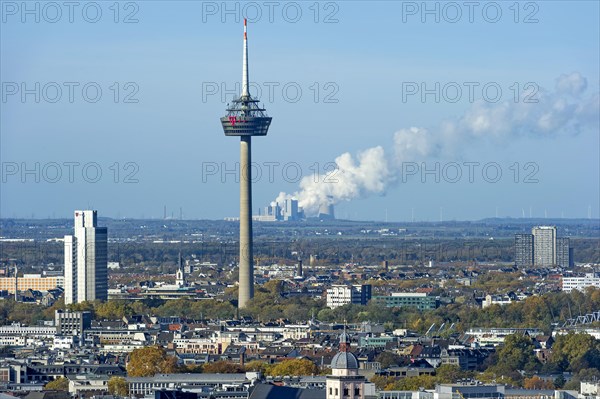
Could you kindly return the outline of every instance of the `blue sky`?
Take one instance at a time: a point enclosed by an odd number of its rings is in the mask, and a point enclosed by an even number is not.
[[[76,3],[71,24],[68,9],[59,4],[61,15],[47,2],[28,2],[34,14],[26,14],[20,2],[3,2],[0,40],[2,93],[0,114],[2,175],[1,217],[70,217],[73,209],[92,207],[108,217],[162,217],[164,206],[177,217],[181,206],[185,218],[218,218],[238,215],[238,185],[230,171],[240,155],[237,139],[224,137],[218,121],[232,95],[221,101],[222,88],[233,90],[241,77],[242,16],[245,9],[249,14],[250,80],[262,88],[261,99],[273,121],[268,137],[254,139],[253,160],[262,171],[254,186],[254,210],[268,204],[282,192],[303,194],[296,176],[321,181],[327,164],[345,152],[351,154],[357,170],[339,170],[333,174],[344,178],[322,192],[335,193],[337,215],[354,219],[383,220],[386,213],[389,221],[439,220],[442,207],[444,220],[470,220],[498,216],[520,217],[531,209],[533,217],[583,217],[600,215],[600,150],[597,101],[599,86],[599,2],[475,2],[472,19],[464,3],[430,2],[425,6],[440,13],[426,13],[421,2],[276,2],[271,22],[266,3],[226,3],[232,13],[226,14],[222,2],[164,1],[119,2],[116,16],[114,2]],[[410,146],[399,156],[395,133],[411,127],[427,130],[427,151]],[[513,98],[516,90],[522,95],[528,83],[533,85],[541,104],[527,104],[527,115],[519,120],[523,98]],[[464,121],[478,120],[479,111],[490,117],[493,124],[476,132]],[[360,152],[381,146],[369,155],[383,162],[359,164]],[[538,131],[533,127],[542,120],[551,120],[549,129]],[[471,182],[467,176],[469,162],[478,163]],[[456,123],[456,133],[447,135],[446,122]],[[466,84],[474,85],[474,102],[470,101]],[[420,88],[432,88],[435,93],[421,97]],[[409,176],[406,169],[416,165],[420,171]],[[556,90],[558,77],[569,89]],[[453,179],[458,164],[463,177]],[[420,89],[417,94],[406,94],[409,87]],[[493,90],[503,91],[496,103]],[[502,172],[497,180],[489,172]],[[32,90],[22,98],[22,88]],[[435,172],[421,174],[425,167]],[[254,19],[258,8],[263,16]]]

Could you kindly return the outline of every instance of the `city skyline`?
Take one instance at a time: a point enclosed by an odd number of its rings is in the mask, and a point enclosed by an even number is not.
[[[336,217],[343,219],[403,221],[478,220],[488,217],[595,218],[600,214],[598,108],[598,4],[589,2],[539,3],[539,10],[503,8],[499,22],[477,10],[470,23],[466,9],[458,21],[449,21],[451,11],[441,6],[438,16],[404,8],[406,4],[382,4],[379,8],[355,1],[320,10],[315,24],[315,11],[302,4],[302,18],[295,24],[278,11],[270,22],[266,11],[252,21],[253,34],[262,45],[256,49],[256,70],[249,88],[277,118],[278,135],[256,149],[255,204],[268,204],[282,193],[311,192],[313,198],[336,196]],[[36,22],[7,15],[2,27],[3,94],[1,132],[2,184],[0,217],[67,217],[73,208],[96,208],[106,217],[162,218],[164,205],[175,218],[182,212],[185,219],[220,219],[236,214],[236,161],[213,118],[239,93],[238,58],[229,41],[243,19],[242,13],[224,14],[217,3],[216,14],[199,4],[177,4],[165,9],[160,4],[142,3],[134,16],[124,10],[115,24],[113,11],[106,8],[98,25],[82,21]],[[364,176],[364,180],[344,181],[357,190],[341,190],[343,181],[331,183],[326,191],[301,183],[301,177],[322,181],[331,172],[333,177]],[[88,97],[100,86],[103,95],[97,103],[83,99],[81,88],[90,83]],[[70,150],[84,138],[96,144],[84,153]],[[487,115],[492,123],[481,131],[469,121]],[[513,120],[500,112],[505,108],[526,118]],[[373,167],[374,174],[360,168],[361,158]],[[498,102],[493,102],[493,90],[499,87],[503,94]],[[53,81],[63,90],[60,100],[53,102],[57,88]],[[292,95],[298,86],[303,94],[297,102]],[[332,163],[353,173],[336,173]],[[75,89],[72,103],[69,99],[69,86]],[[139,22],[120,23],[128,16]],[[30,146],[35,141],[44,152]],[[168,35],[157,33],[159,25]],[[424,140],[407,140],[416,135]]]

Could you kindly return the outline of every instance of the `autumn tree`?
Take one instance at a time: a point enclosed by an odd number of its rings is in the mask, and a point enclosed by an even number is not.
[[[519,386],[518,379],[519,381],[520,375],[518,372],[512,373],[510,375],[502,374],[496,374],[492,369],[491,367],[485,371],[481,373],[477,374],[476,379],[482,382],[486,383],[497,384],[495,383],[515,386]]]
[[[576,334],[571,332],[565,335],[558,335],[552,349],[552,354],[551,361],[562,371],[572,371],[577,372],[584,369],[591,368],[600,368],[600,342],[588,334]]]
[[[58,378],[54,380],[49,382],[44,386],[44,390],[51,390],[68,391],[69,389],[69,381],[67,378],[63,377],[58,377]]]
[[[161,373],[174,373],[177,369],[177,364],[176,359],[172,356],[168,356],[165,349],[160,346],[149,346],[143,348],[135,349],[130,353],[127,365],[127,372],[129,376],[136,377],[146,377]]]
[[[455,383],[460,379],[472,377],[473,373],[467,371],[463,371],[459,366],[451,364],[443,364],[436,369],[436,377],[440,383]]]
[[[315,375],[319,374],[319,370],[317,366],[310,360],[306,359],[288,359],[290,360],[285,360],[277,364],[271,368],[267,371],[268,375],[275,376],[304,376]]]
[[[382,368],[387,368],[394,365],[399,366],[404,365],[405,362],[403,358],[398,355],[388,351],[384,351],[375,356],[375,361],[380,363]]]
[[[391,386],[395,383],[396,379],[393,377],[384,376],[380,375],[376,375],[370,378],[370,382],[374,384],[378,390],[384,390],[388,386],[392,387]]]
[[[109,379],[107,384],[109,393],[112,395],[125,397],[129,395],[128,383],[124,377],[114,376]]]
[[[209,363],[204,365],[203,370],[204,373],[241,373],[245,372],[244,367],[239,364],[225,361],[216,361],[218,362]]]
[[[252,371],[254,372],[259,371],[264,374],[266,374],[267,370],[272,366],[267,363],[259,360],[254,360],[245,364],[245,371]]]
[[[525,378],[524,380],[523,387],[526,389],[538,390],[545,389],[554,389],[554,385],[552,381],[548,381],[544,380],[537,376],[533,376],[530,378]]]
[[[397,380],[390,385],[388,385],[383,389],[388,390],[416,391],[417,391],[421,388],[428,389],[434,388],[438,380],[435,376],[432,376],[423,374],[418,376],[401,378]]]
[[[519,370],[531,371],[535,370],[541,366],[534,353],[534,346],[532,340],[528,335],[520,334],[514,334],[506,337],[503,346],[498,350],[497,355],[498,362],[488,370],[500,375],[510,375],[514,378],[519,378],[517,375]]]

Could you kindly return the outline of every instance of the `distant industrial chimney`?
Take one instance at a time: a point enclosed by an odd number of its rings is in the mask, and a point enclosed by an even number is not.
[[[334,210],[334,205],[332,204],[322,204],[319,209],[318,219],[323,220],[330,220],[335,219]]]
[[[14,277],[15,279],[15,288],[14,299],[16,303],[18,300],[18,268],[16,264],[15,265],[14,271],[15,275]]]

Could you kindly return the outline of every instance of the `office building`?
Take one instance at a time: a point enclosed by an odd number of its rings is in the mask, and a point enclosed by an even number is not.
[[[107,266],[107,228],[97,226],[97,211],[89,210],[81,211],[74,211],[74,235],[67,235],[64,240],[65,270],[65,304],[76,303],[98,300],[106,300],[108,295]]]
[[[82,335],[83,331],[90,328],[92,319],[91,312],[87,311],[78,311],[56,310],[55,313],[55,326],[57,335]]]
[[[406,307],[415,308],[421,310],[425,310],[436,309],[439,305],[439,297],[431,296],[426,293],[393,293],[389,296],[374,296],[373,299],[385,304],[386,307]]]
[[[574,290],[584,291],[588,287],[595,287],[600,288],[600,273],[586,273],[585,276],[579,277],[562,277],[562,291],[569,293]]]
[[[353,304],[366,305],[371,298],[371,285],[334,285],[326,291],[327,301],[327,306],[333,309],[348,304]]]
[[[18,291],[34,290],[37,291],[47,291],[61,287],[65,284],[63,276],[56,276],[48,277],[37,274],[25,274],[20,277],[15,276],[13,277],[4,277],[0,278],[0,291],[6,291],[10,294],[14,294],[17,286]]]

